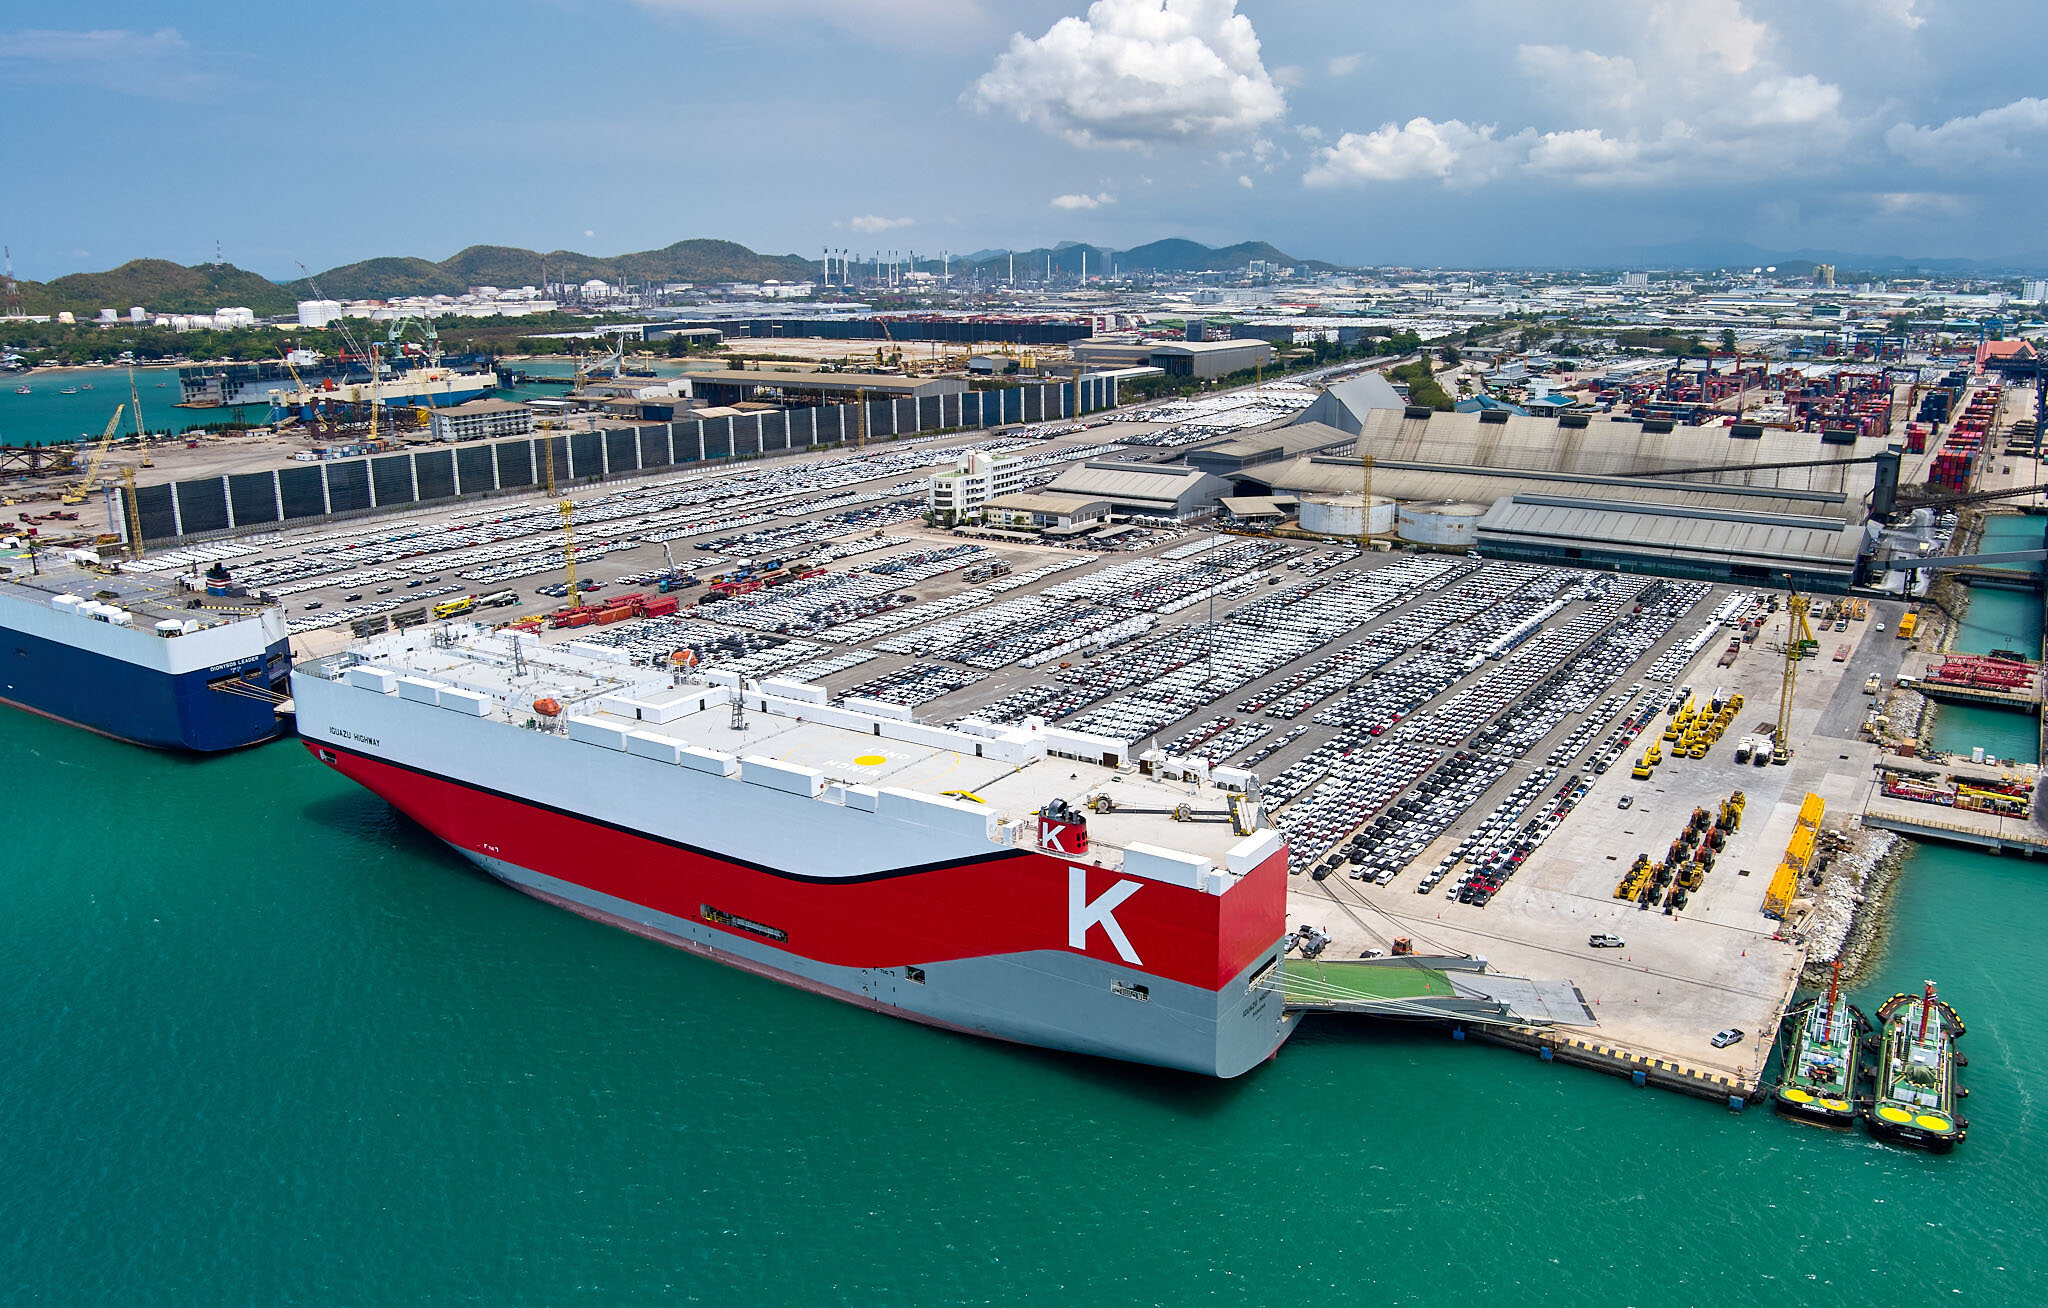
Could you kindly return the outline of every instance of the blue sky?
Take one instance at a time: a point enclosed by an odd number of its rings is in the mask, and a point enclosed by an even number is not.
[[[1429,0],[447,0],[327,6],[10,1],[0,12],[0,114],[7,165],[0,228],[20,275],[40,279],[150,254],[195,263],[214,254],[276,277],[385,253],[441,258],[472,242],[617,253],[704,235],[815,257],[824,246],[933,252],[1082,240],[1123,247],[1174,234],[1217,243],[1260,237],[1296,255],[1348,262],[1629,264],[1662,247],[1748,245],[1942,257],[2048,257],[2039,222],[2048,129],[2033,6],[2016,0]]]

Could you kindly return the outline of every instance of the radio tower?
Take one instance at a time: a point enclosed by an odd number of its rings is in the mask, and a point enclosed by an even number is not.
[[[11,247],[0,247],[4,252],[4,275],[0,275],[0,314],[9,317],[21,316],[21,294],[14,275],[11,258]]]

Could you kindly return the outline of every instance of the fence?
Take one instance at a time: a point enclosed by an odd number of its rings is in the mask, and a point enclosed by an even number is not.
[[[769,411],[701,420],[597,428],[488,443],[457,444],[137,487],[137,509],[144,542],[158,544],[265,526],[303,525],[327,518],[529,488],[545,482],[546,443],[552,443],[558,482],[588,482],[702,463],[842,444],[856,439],[861,425],[856,405]],[[1116,405],[1116,378],[1100,374],[1066,382],[867,403],[867,440],[932,431],[1037,422],[1073,416],[1077,386],[1082,413]]]

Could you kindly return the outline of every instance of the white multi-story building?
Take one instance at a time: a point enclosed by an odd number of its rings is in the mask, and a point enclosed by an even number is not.
[[[478,399],[446,409],[435,409],[432,414],[432,434],[437,441],[452,442],[529,435],[533,430],[534,412],[524,404],[504,400]]]
[[[2028,280],[2023,283],[2020,299],[2025,302],[2034,303],[2048,302],[2048,280]]]
[[[972,451],[959,456],[952,470],[931,474],[928,490],[928,507],[933,513],[956,522],[978,515],[989,499],[1021,489],[1026,475],[1025,459],[995,456],[984,451]]]

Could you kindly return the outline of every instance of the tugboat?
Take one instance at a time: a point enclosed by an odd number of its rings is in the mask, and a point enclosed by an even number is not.
[[[1883,1026],[1876,1069],[1876,1093],[1865,1119],[1874,1136],[1936,1152],[1946,1152],[1967,1135],[1967,1122],[1957,1115],[1956,1069],[1965,1062],[1953,1046],[1966,1029],[1951,1007],[1937,997],[1934,982],[1927,981],[1920,995],[1901,993],[1885,1001],[1877,1011]]]
[[[1827,993],[1792,1014],[1795,1020],[1780,1082],[1773,1100],[1777,1112],[1811,1123],[1844,1129],[1851,1129],[1858,1115],[1854,1100],[1858,1069],[1859,1042],[1868,1025],[1864,1015],[1844,1000],[1839,989],[1839,959]]]

